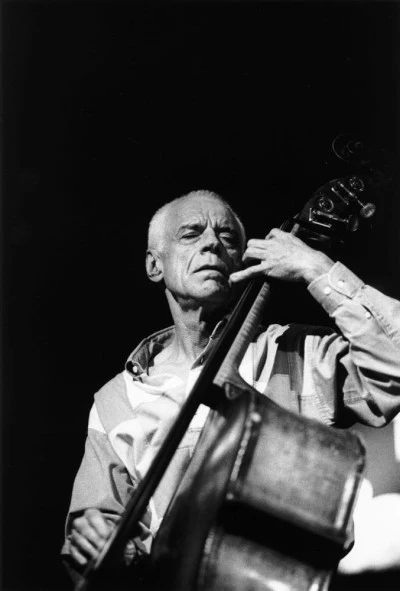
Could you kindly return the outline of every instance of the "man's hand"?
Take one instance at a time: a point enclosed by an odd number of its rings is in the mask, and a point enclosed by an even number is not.
[[[75,519],[72,524],[71,537],[71,556],[79,565],[84,566],[92,559],[97,558],[105,543],[111,534],[113,527],[103,516],[99,510],[95,509],[87,509],[82,516]]]
[[[289,281],[310,283],[319,276],[328,272],[334,263],[330,258],[323,253],[310,247],[294,235],[275,228],[263,239],[252,239],[248,241],[247,248],[243,256],[244,265],[257,261],[260,262],[230,275],[231,281],[235,283],[243,280],[261,276]]]

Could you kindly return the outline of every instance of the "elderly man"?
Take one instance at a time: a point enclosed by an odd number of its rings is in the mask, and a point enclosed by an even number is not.
[[[239,367],[241,375],[261,392],[273,397],[279,404],[293,409],[293,379],[296,383],[297,411],[331,425],[347,426],[357,420],[375,426],[382,426],[392,419],[400,407],[400,304],[365,284],[342,264],[311,248],[293,235],[274,229],[265,238],[246,241],[243,226],[235,212],[220,196],[208,191],[195,191],[166,204],[152,218],[149,229],[146,269],[150,280],[164,287],[174,325],[158,332],[141,342],[129,357],[124,369],[97,393],[90,415],[85,453],[75,481],[67,524],[67,535],[63,553],[68,563],[78,572],[100,551],[136,487],[148,468],[200,371],[213,340],[217,339],[240,282],[256,276],[304,283],[311,294],[335,321],[339,331],[275,325],[259,331]],[[127,545],[126,559],[130,560],[137,551],[148,551],[170,499],[187,466],[208,411],[200,406],[144,516],[137,537]],[[281,364],[290,349],[293,362]],[[298,367],[289,375],[294,360]]]

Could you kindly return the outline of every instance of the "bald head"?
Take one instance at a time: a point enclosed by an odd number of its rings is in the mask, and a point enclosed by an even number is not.
[[[157,210],[150,222],[148,232],[148,249],[154,249],[162,252],[164,246],[165,232],[170,222],[171,217],[174,213],[184,202],[201,198],[208,199],[213,199],[223,204],[232,215],[237,222],[240,233],[242,248],[244,249],[246,239],[244,227],[239,217],[226,200],[216,193],[206,190],[196,190],[170,201]]]

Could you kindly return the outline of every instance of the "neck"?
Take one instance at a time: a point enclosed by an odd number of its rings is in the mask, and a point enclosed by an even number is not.
[[[224,315],[224,310],[220,308],[211,308],[200,304],[182,305],[179,303],[167,292],[167,297],[175,328],[175,336],[171,346],[172,349],[177,358],[188,361],[192,363],[200,354],[209,342],[209,338],[218,322]]]

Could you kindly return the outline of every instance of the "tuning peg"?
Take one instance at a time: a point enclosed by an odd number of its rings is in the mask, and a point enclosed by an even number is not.
[[[367,204],[362,203],[359,199],[356,199],[357,203],[361,206],[360,213],[360,214],[363,218],[368,219],[372,217],[375,213],[376,211],[376,206],[372,203],[365,203]]]
[[[338,187],[346,192],[346,195],[356,202],[360,208],[360,215],[365,219],[369,219],[375,214],[376,210],[376,206],[371,202],[365,203],[360,200],[357,194],[363,192],[365,187],[364,181],[358,176],[354,175],[347,180],[349,187],[342,181],[338,181],[337,186]],[[343,194],[335,193],[343,199]],[[351,188],[352,190],[348,189]]]

